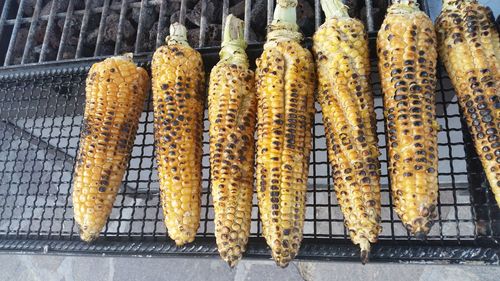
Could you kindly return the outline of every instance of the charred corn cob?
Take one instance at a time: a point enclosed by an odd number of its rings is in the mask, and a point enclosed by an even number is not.
[[[243,21],[229,14],[226,20],[224,35],[220,56],[221,60],[212,70],[210,77],[209,98],[208,96],[210,129],[210,155],[212,190],[215,215],[215,233],[218,249],[221,256],[232,268],[236,265],[245,250],[250,230],[253,186],[254,164],[254,137],[256,118],[256,98],[254,80],[254,73],[250,70],[247,56],[245,52],[246,44],[243,34]]]
[[[256,73],[258,106],[257,115],[257,186],[259,206],[264,236],[271,249],[273,257],[279,266],[285,267],[297,254],[302,238],[304,219],[310,148],[311,150],[311,128],[314,110],[314,65],[311,53],[300,45],[301,36],[296,23],[296,0],[278,0],[272,24],[268,27],[269,31],[263,53],[257,61],[257,69]]]
[[[113,205],[129,160],[145,98],[147,91],[149,78],[146,71],[133,63],[131,57],[127,55],[109,58],[92,66],[89,72],[86,82],[86,100],[79,148],[76,160],[72,195],[75,221],[79,227],[81,239],[88,242],[96,239],[104,226],[112,210]]]
[[[334,186],[341,209],[344,215],[344,220],[352,241],[361,247],[361,257],[364,264],[367,260],[370,247],[370,243],[375,243],[381,230],[380,221],[381,204],[380,197],[379,167],[375,116],[372,92],[370,82],[370,65],[367,35],[363,24],[359,20],[349,17],[347,6],[343,5],[341,0],[322,0],[321,3],[327,19],[314,35],[313,51],[316,59],[318,81],[318,100],[321,104],[326,134],[329,160],[334,170]]]
[[[379,60],[379,69],[384,96],[385,114],[387,129],[389,156],[389,171],[392,195],[396,211],[407,229],[419,239],[424,239],[432,226],[436,208],[438,192],[437,169],[437,135],[438,127],[435,115],[435,87],[436,79],[435,74],[437,57],[435,32],[431,21],[424,13],[419,10],[415,0],[393,0],[392,6],[388,9],[387,14],[378,34],[377,43],[377,48]]]
[[[438,18],[436,24],[440,55],[449,74],[457,94],[460,106],[475,144],[476,150],[480,158],[488,180],[496,199],[498,205],[500,206],[500,137],[499,133],[500,127],[500,39],[491,15],[491,11],[480,5],[474,0],[444,0],[442,13]]]
[[[161,199],[165,223],[170,237],[179,246],[193,241],[199,226],[200,214],[201,171],[202,149],[202,134],[204,103],[204,70],[201,55],[188,45],[185,26],[175,23],[170,28],[170,34],[167,38],[167,44],[157,49],[153,56],[152,63],[152,80],[154,115],[154,130],[159,178]]]

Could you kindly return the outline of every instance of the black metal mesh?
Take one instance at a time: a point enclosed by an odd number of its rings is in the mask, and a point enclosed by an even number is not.
[[[0,206],[0,238],[61,239],[78,240],[78,233],[72,217],[72,204],[70,192],[74,159],[77,149],[84,102],[84,82],[88,67],[68,69],[45,70],[41,72],[14,74],[0,71]],[[439,133],[439,193],[438,218],[427,239],[440,241],[444,244],[466,245],[487,239],[491,242],[498,241],[498,210],[486,184],[482,170],[473,151],[464,151],[464,139],[457,102],[447,77],[440,71],[440,81],[437,89],[438,121],[442,127]],[[159,203],[157,172],[155,168],[153,141],[153,119],[150,99],[142,115],[129,167],[109,220],[102,234],[102,240],[119,238],[132,241],[137,237],[144,241],[168,241]],[[332,183],[331,171],[327,159],[325,135],[318,104],[317,106],[311,161],[304,237],[322,241],[348,241],[348,236],[344,227],[342,215],[331,187]],[[395,243],[414,239],[408,233],[393,210],[388,186],[384,120],[377,69],[373,60],[373,80],[382,168],[382,232],[379,239]],[[201,222],[198,237],[213,237],[213,205],[209,190],[208,139],[208,121],[205,119],[203,169],[203,186]],[[261,231],[254,197],[251,236],[259,236]]]

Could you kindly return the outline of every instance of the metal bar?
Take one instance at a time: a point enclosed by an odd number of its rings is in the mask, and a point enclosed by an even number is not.
[[[6,0],[6,1],[4,4],[0,18],[0,40],[2,39],[3,31],[4,27],[6,23],[6,18],[8,13],[10,9],[11,2],[15,0]]]
[[[166,14],[168,7],[167,2],[166,0],[162,0],[160,6],[159,17],[157,31],[156,44],[156,48],[157,48],[162,45],[165,39],[165,31],[163,31],[167,28],[166,25]]]
[[[90,12],[90,8],[92,1],[93,0],[87,0],[86,3],[85,8],[85,12],[83,15],[82,24],[79,35],[76,52],[75,57],[76,58],[81,58],[81,55],[83,47],[83,36],[85,35],[88,24]]]
[[[140,46],[144,45],[143,44],[142,40],[143,36],[143,29],[145,13],[145,9],[146,3],[148,1],[142,0],[141,3],[139,19],[136,37],[136,40],[134,49],[134,53],[136,54],[140,52]]]
[[[200,26],[199,43],[198,45],[199,47],[203,47],[205,43],[206,34],[207,24],[206,9],[207,11],[207,0],[201,0],[201,9]]]
[[[24,64],[29,53],[32,49],[33,42],[36,28],[38,27],[38,25],[41,7],[43,2],[43,0],[37,0],[35,4],[33,16],[33,20],[31,24],[29,29],[28,34],[23,52],[21,60],[21,64]]]
[[[316,30],[320,27],[321,23],[321,9],[322,9],[320,4],[320,0],[315,0],[314,3],[315,21],[315,30]]]
[[[251,0],[245,0],[244,20],[244,37],[248,44],[250,33],[251,13],[251,8],[252,2]]]
[[[49,18],[45,32],[43,41],[42,46],[42,48],[39,59],[39,62],[44,62],[47,54],[47,50],[49,41],[48,39],[50,35],[52,32],[52,28],[53,28],[56,11],[59,9],[59,1],[57,0],[53,0],[51,8]]]
[[[268,0],[267,11],[267,21],[269,25],[271,23],[273,19],[274,9],[274,0]]]
[[[110,0],[105,0],[103,4],[103,9],[101,15],[96,45],[94,53],[94,56],[99,56],[101,52],[101,47],[103,39],[103,34],[105,29],[106,23],[106,18],[108,13],[110,2]]]
[[[13,28],[7,52],[5,57],[4,66],[6,66],[10,65],[12,60],[13,50],[17,38],[17,34],[19,29],[20,23],[21,25],[20,21],[17,21],[21,17],[23,13],[23,9],[25,0],[21,0],[19,4],[19,6],[16,17],[16,21]]]
[[[179,23],[185,25],[185,21],[187,5],[187,0],[182,0],[179,14]]]
[[[74,8],[74,0],[69,0],[65,19],[61,36],[61,40],[59,46],[56,60],[61,60],[63,55],[65,46],[66,46],[66,42],[69,30],[69,28],[73,14]]]
[[[225,27],[226,19],[229,13],[229,0],[223,0],[222,15],[222,19],[221,26],[222,24],[221,33],[221,42],[224,38],[224,31]]]
[[[365,0],[366,12],[367,25],[368,31],[374,31],[373,11],[372,6],[372,0]]]
[[[214,238],[208,238],[199,237],[188,247],[177,247],[174,242],[163,237],[154,241],[143,241],[128,237],[109,237],[104,241],[97,241],[91,244],[77,240],[63,240],[31,239],[0,239],[0,252],[46,254],[66,254],[70,253],[91,256],[188,256],[219,256]],[[487,264],[496,265],[500,264],[500,255],[496,246],[480,246],[465,242],[463,246],[441,245],[441,241],[429,241],[424,244],[407,243],[409,241],[402,241],[401,245],[388,244],[381,241],[373,245],[370,259],[374,262],[393,262],[405,264],[410,263],[442,264],[444,260],[454,264]],[[343,243],[336,240],[321,243],[316,239],[305,238],[302,242],[301,251],[295,260],[322,260],[329,261],[334,260],[359,262],[359,247],[351,243]],[[250,237],[247,249],[245,253],[246,258],[270,258],[268,248],[263,238]]]
[[[121,49],[122,40],[123,36],[123,28],[125,17],[126,12],[127,8],[128,0],[123,0],[121,4],[120,14],[118,28],[117,36],[115,46],[114,54],[117,55],[120,53]]]

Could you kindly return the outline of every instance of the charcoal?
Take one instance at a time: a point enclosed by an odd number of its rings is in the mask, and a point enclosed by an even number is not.
[[[194,47],[198,47],[200,29],[198,28],[194,28],[192,29],[188,29],[187,34],[187,38],[190,46]]]
[[[206,15],[207,23],[211,23],[220,22],[222,14],[222,1],[214,0],[207,0]],[[197,26],[200,26],[201,11],[202,1],[199,1],[186,15],[186,17],[189,21]]]
[[[105,27],[104,36],[105,41],[112,42],[116,42],[117,36],[118,34],[119,14],[113,12],[106,17],[106,23]],[[124,40],[135,39],[136,30],[132,24],[126,19],[124,19],[122,29],[122,37]]]
[[[264,41],[265,37],[254,32],[252,28],[250,28],[249,31],[249,37],[248,42],[251,43],[256,43]]]
[[[169,0],[171,1],[167,1],[166,8],[166,15],[165,15],[167,18],[171,16],[175,12],[180,10],[180,1],[175,1]],[[159,4],[157,5],[155,5],[155,10],[156,14],[159,14],[160,12],[161,5]]]
[[[91,0],[91,8],[100,7],[102,7],[104,3],[104,0]],[[83,2],[85,1],[80,1],[82,2]],[[75,1],[78,2],[79,2],[79,1]]]
[[[245,1],[239,1],[234,5],[229,8],[229,13],[232,14],[237,17],[242,18],[244,17],[245,5]]]
[[[360,0],[345,0],[344,3],[344,4],[348,6],[348,12],[351,17],[359,18],[360,16],[359,14],[360,8],[363,4],[364,1]]]
[[[16,36],[16,40],[14,45],[13,52],[14,57],[21,57],[24,51],[24,47],[26,43],[29,31],[28,27],[23,27],[19,29]]]
[[[69,21],[68,30],[66,31],[67,33],[66,44],[73,45],[77,46],[76,45],[77,43],[81,25],[81,17],[72,17]],[[66,19],[62,18],[57,21],[57,27],[62,31],[64,27],[64,22],[65,20]]]
[[[62,59],[71,59],[75,57],[76,51],[76,45],[66,45],[63,50],[62,53]]]
[[[180,11],[177,11],[173,13],[170,17],[170,24],[172,24],[176,22],[179,22],[179,19]]]
[[[24,15],[30,17],[32,16],[34,12],[34,8],[37,1],[38,0],[25,0],[23,6],[23,11]],[[20,4],[21,0],[17,0],[18,5]]]
[[[372,8],[372,16],[375,30],[378,30],[382,23],[385,15],[385,10],[378,8]],[[366,7],[362,7],[360,11],[360,17],[364,24],[367,25],[366,11]]]
[[[157,12],[156,14],[154,8],[155,7],[146,5],[143,12],[144,13],[143,18],[143,30],[149,30],[153,25],[156,20],[157,22]],[[141,11],[140,7],[136,7],[132,9],[131,18],[134,22],[138,24],[140,19],[140,15]]]
[[[53,48],[58,48],[60,40],[61,32],[59,28],[55,23],[53,26],[52,24],[52,29],[48,34],[47,41],[49,46]],[[42,22],[35,31],[34,36],[34,40],[35,44],[43,44],[45,37],[47,25],[47,22]]]
[[[100,54],[98,54],[102,56],[106,55],[110,55],[114,54],[114,44],[108,43],[103,43],[105,44],[101,45]]]
[[[315,26],[314,15],[314,10],[312,6],[305,0],[299,0],[299,2],[297,8],[297,23],[305,36],[309,37],[313,35]]]
[[[256,0],[254,1],[253,1],[251,17],[251,25],[254,31],[259,34],[265,34],[266,32],[267,20],[267,1],[265,0]]]
[[[95,29],[90,32],[86,33],[88,34],[82,38],[83,42],[84,45],[89,48],[94,48],[97,41],[98,33],[98,29]]]
[[[205,46],[220,46],[221,42],[222,29],[222,25],[218,24],[209,24],[207,28],[205,39]]]

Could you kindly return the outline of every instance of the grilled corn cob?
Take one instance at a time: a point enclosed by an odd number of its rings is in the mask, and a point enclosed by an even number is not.
[[[476,150],[480,158],[488,180],[496,199],[498,205],[500,206],[500,138],[499,134],[500,126],[500,42],[499,35],[495,27],[490,10],[480,5],[474,0],[444,0],[442,13],[438,18],[436,24],[440,55],[447,70],[456,91],[461,109],[475,143]]]
[[[259,207],[263,228],[263,234],[272,252],[273,257],[279,266],[284,267],[296,256],[301,243],[304,220],[309,161],[311,145],[311,128],[314,111],[314,65],[311,53],[300,45],[301,36],[296,23],[296,0],[278,0],[272,24],[268,27],[269,31],[263,53],[257,61],[257,69],[256,73],[258,106],[257,115],[257,186]]]
[[[210,77],[209,97],[210,145],[210,153],[212,192],[215,215],[215,233],[218,249],[221,256],[232,268],[236,265],[245,250],[250,230],[253,186],[254,164],[254,137],[256,118],[256,100],[254,80],[254,73],[249,68],[248,59],[245,52],[246,44],[243,34],[243,21],[229,14],[226,20],[224,35],[220,56],[221,60],[212,70]]]
[[[437,135],[438,127],[435,115],[435,86],[436,80],[435,73],[437,57],[435,32],[431,21],[426,14],[419,10],[415,0],[393,0],[393,4],[389,9],[379,32],[377,40],[377,49],[379,60],[379,69],[384,96],[385,114],[388,135],[389,163],[389,171],[391,183],[391,189],[396,211],[407,229],[419,239],[424,239],[432,226],[436,208],[438,192],[437,171]]]
[[[152,80],[154,115],[154,130],[159,177],[161,200],[164,216],[164,220],[170,237],[179,246],[193,241],[199,226],[200,214],[201,171],[202,149],[202,134],[204,103],[204,70],[201,55],[187,44],[186,27],[175,22],[170,28],[170,34],[167,38],[167,44],[157,49],[153,56],[152,65]]]
[[[373,100],[369,77],[370,73],[370,65],[367,35],[363,24],[359,20],[349,17],[347,6],[343,5],[341,0],[322,0],[321,3],[327,19],[314,35],[313,51],[315,56],[318,74],[318,99],[321,105],[326,134],[329,160],[334,170],[334,180],[336,194],[344,216],[344,220],[350,234],[351,240],[361,248],[361,258],[364,264],[367,260],[370,247],[370,243],[375,243],[381,230],[380,223],[381,204],[380,199],[379,167],[375,116]]]
[[[145,98],[147,91],[149,78],[146,71],[133,63],[130,55],[109,58],[92,66],[89,72],[86,82],[86,101],[79,148],[75,166],[72,199],[73,197],[74,218],[80,230],[80,236],[82,240],[89,242],[96,239],[104,226],[112,210],[113,205],[129,160]]]

